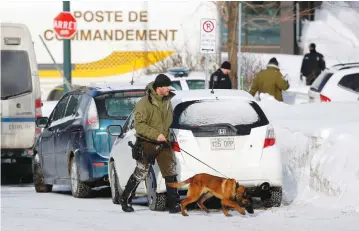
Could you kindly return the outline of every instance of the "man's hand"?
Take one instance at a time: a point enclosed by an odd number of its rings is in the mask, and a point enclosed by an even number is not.
[[[301,72],[300,76],[300,80],[303,81],[303,74]]]
[[[157,139],[157,141],[162,142],[166,142],[167,141],[163,134],[160,134]]]

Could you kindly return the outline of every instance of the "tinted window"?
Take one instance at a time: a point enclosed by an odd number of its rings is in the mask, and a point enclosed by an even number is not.
[[[321,92],[325,85],[329,80],[332,77],[333,73],[326,72],[322,72],[316,79],[311,86],[310,89],[317,92]]]
[[[98,110],[99,118],[102,119],[118,119],[122,120],[127,119],[130,114],[134,108],[136,103],[145,95],[145,90],[133,90],[129,91],[113,92],[110,93],[102,94],[96,97],[95,98],[96,105]]]
[[[72,95],[67,105],[66,111],[65,113],[65,117],[69,116],[74,115],[76,114],[77,110],[80,100],[80,95]]]
[[[269,122],[267,118],[259,106],[254,102],[238,102],[238,100],[230,99],[232,100],[207,100],[203,101],[199,100],[193,101],[187,101],[176,106],[174,110],[174,118],[171,127],[173,128],[186,129],[191,130],[196,137],[201,136],[218,136],[218,129],[225,127],[229,131],[228,135],[248,135],[251,133],[251,129],[262,126],[267,125]]]
[[[171,84],[171,86],[177,90],[182,90],[182,88],[180,82],[181,81],[172,81]]]
[[[186,80],[187,83],[190,90],[197,89],[205,89],[205,81],[203,80]]]
[[[32,79],[28,53],[24,51],[15,51],[1,50],[1,99],[6,99],[10,97],[33,91],[32,90]]]
[[[67,96],[61,100],[57,105],[53,114],[51,121],[55,121],[64,117],[65,110],[67,105],[68,99],[69,101],[69,96]]]
[[[347,75],[342,78],[339,82],[338,84],[343,87],[354,91],[357,92],[359,92],[359,74],[350,74],[352,75]]]

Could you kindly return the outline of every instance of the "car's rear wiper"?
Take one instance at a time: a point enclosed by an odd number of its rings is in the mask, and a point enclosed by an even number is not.
[[[10,98],[22,95],[28,93],[32,92],[32,90],[28,90],[24,92],[23,92],[10,95],[2,97],[1,96],[1,100],[5,100]]]

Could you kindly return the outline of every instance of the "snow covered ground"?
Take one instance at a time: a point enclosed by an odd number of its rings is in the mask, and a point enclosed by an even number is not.
[[[261,96],[260,104],[274,126],[276,131],[277,142],[282,152],[285,185],[283,203],[282,207],[265,210],[259,209],[252,215],[241,216],[237,212],[231,211],[234,216],[229,218],[224,216],[221,211],[214,211],[208,214],[195,210],[189,211],[189,217],[183,217],[179,214],[171,215],[166,212],[152,212],[144,205],[135,205],[136,213],[132,214],[123,213],[120,206],[113,205],[109,197],[100,197],[88,199],[74,199],[69,192],[65,193],[63,188],[56,187],[54,193],[42,194],[35,193],[34,188],[30,185],[24,187],[12,186],[1,186],[2,231],[25,230],[127,230],[169,230],[173,231],[189,229],[198,230],[266,230],[271,229],[290,230],[358,230],[359,220],[359,141],[359,103],[332,103],[300,104],[290,105],[278,102],[266,96]]]

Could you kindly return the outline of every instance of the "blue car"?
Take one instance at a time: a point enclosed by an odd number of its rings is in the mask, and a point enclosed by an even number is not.
[[[112,125],[123,125],[139,99],[145,95],[145,86],[125,86],[119,87],[113,86],[105,87],[93,86],[79,88],[64,95],[59,101],[48,118],[46,117],[41,117],[37,119],[36,124],[44,130],[37,140],[34,149],[34,155],[32,163],[34,182],[36,192],[51,192],[53,184],[71,185],[72,196],[80,198],[87,197],[91,195],[92,188],[109,185],[108,178],[108,165],[109,155],[113,143],[115,139],[108,134],[107,130],[121,126],[109,126]]]

